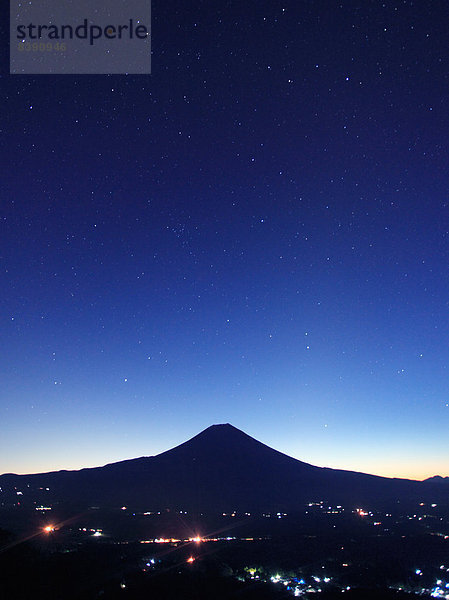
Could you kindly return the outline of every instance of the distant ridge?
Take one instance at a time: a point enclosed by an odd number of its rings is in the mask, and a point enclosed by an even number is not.
[[[220,511],[293,511],[301,509],[307,502],[322,501],[357,506],[396,502],[449,500],[449,478],[433,477],[423,482],[382,477],[348,471],[317,467],[293,458],[269,447],[230,424],[214,424],[189,440],[154,457],[144,457],[122,461],[95,468],[30,475],[0,475],[1,499],[4,507],[17,502],[17,490],[21,491],[20,501],[22,505],[40,502],[76,505],[82,507],[97,506],[110,507],[129,506],[136,510],[172,509],[215,512]]]

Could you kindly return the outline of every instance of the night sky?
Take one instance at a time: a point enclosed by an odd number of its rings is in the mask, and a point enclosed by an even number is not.
[[[448,144],[449,122],[449,4],[445,1],[232,1],[154,2],[152,75],[9,76],[6,41],[2,42],[0,137],[1,166],[0,193],[0,371],[0,471],[21,473],[90,466],[161,452],[184,441],[213,423],[229,422],[267,444],[311,464],[417,479],[437,474],[449,476],[449,293]]]

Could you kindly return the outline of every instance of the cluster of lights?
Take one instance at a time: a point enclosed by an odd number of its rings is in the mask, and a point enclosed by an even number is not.
[[[430,590],[421,589],[423,593],[427,591],[430,592],[430,596],[434,598],[438,598],[442,600],[449,600],[449,583],[438,578],[434,587]],[[419,576],[423,576],[423,572],[420,568],[415,569],[415,574]],[[445,565],[441,565],[439,570],[445,570],[449,573],[449,569],[446,569]]]
[[[305,593],[318,592],[318,593],[322,592],[322,588],[318,587],[316,588],[309,584],[302,578],[298,580],[296,579],[292,580],[288,578],[281,577],[281,575],[277,574],[269,578],[272,583],[284,585],[288,591],[293,591],[294,596],[297,597]],[[331,581],[331,578],[327,577],[322,578],[317,576],[311,576],[315,584],[328,583]]]
[[[196,537],[191,538],[190,537],[188,541],[191,542],[200,543],[204,541],[200,536],[196,536]]]
[[[437,584],[432,590],[430,595],[435,598],[440,598],[445,600],[449,600],[449,583],[446,583],[441,580],[437,580],[436,584]]]
[[[79,528],[79,531],[86,532],[86,533],[88,532],[92,533],[94,537],[101,537],[103,530],[101,529],[88,528],[84,527],[83,528]]]
[[[140,544],[167,543],[198,543],[213,542],[228,541],[232,541],[238,539],[234,536],[223,537],[218,537],[210,538],[212,537],[205,538],[198,536],[185,539],[169,538],[158,538],[146,540],[140,540]],[[246,538],[238,538],[239,540],[244,541],[264,540],[268,538],[260,538],[248,537]]]
[[[258,569],[254,567],[245,567],[245,569],[244,569],[249,575],[251,580],[257,580],[261,579],[261,577],[258,573]]]

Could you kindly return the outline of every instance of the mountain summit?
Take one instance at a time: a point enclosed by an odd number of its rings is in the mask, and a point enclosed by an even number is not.
[[[447,497],[447,486],[433,480],[422,482],[388,478],[314,466],[295,459],[269,447],[229,424],[217,424],[209,427],[194,437],[174,448],[152,457],[144,457],[110,464],[96,468],[29,475],[2,475],[0,481],[4,501],[17,501],[16,490],[22,490],[21,503],[36,501],[37,490],[49,488],[45,502],[71,503],[80,506],[129,506],[144,511],[166,509],[210,512],[249,511],[282,511],[289,512],[302,509],[306,503],[322,501],[355,506],[409,500],[434,500],[443,495]]]
[[[169,456],[171,458],[175,457],[181,461],[194,460],[200,461],[204,467],[210,463],[213,468],[225,469],[226,465],[234,468],[246,464],[247,468],[251,464],[252,470],[259,470],[263,464],[263,470],[274,468],[280,468],[287,463],[297,466],[302,465],[315,469],[316,468],[294,459],[271,448],[228,423],[212,425],[189,440],[176,447],[161,454],[157,457]]]

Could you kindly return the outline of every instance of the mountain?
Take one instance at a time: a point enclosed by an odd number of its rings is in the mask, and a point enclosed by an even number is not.
[[[229,424],[212,425],[185,443],[153,457],[143,457],[77,471],[65,471],[28,475],[7,474],[0,476],[1,502],[5,505],[20,502],[25,505],[29,503],[109,507],[128,506],[134,510],[146,511],[168,509],[210,512],[249,511],[282,511],[289,512],[300,509],[308,502],[324,501],[355,506],[403,501],[438,501],[449,496],[449,485],[432,479],[424,482],[388,478],[347,471],[318,467],[300,461],[272,449]]]
[[[430,477],[425,480],[425,482],[434,483],[436,483],[449,484],[449,477],[444,477],[437,475],[436,476]]]

